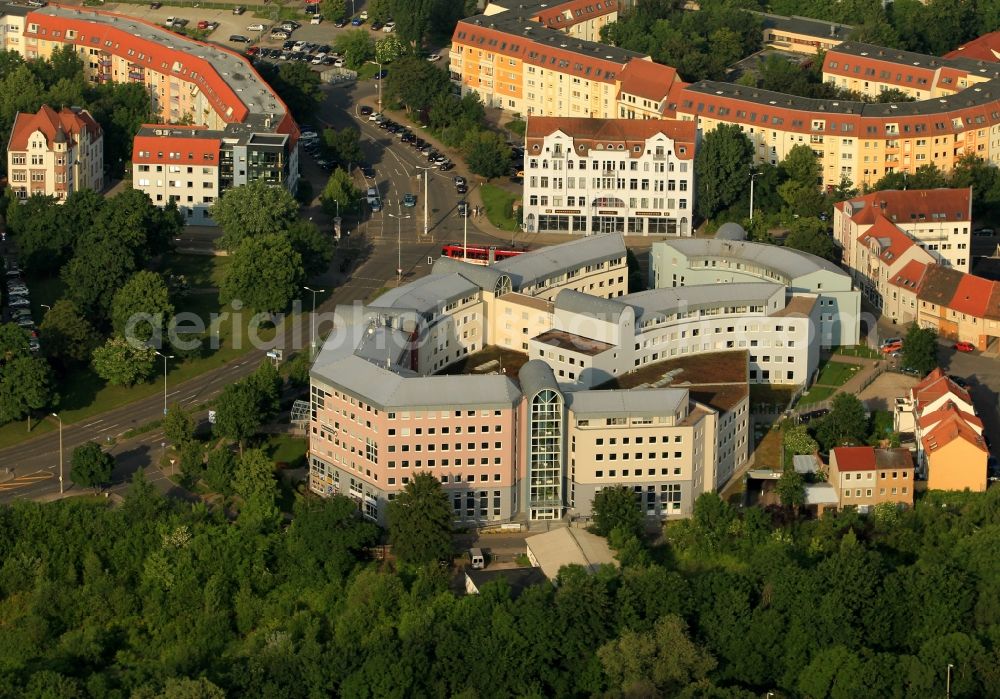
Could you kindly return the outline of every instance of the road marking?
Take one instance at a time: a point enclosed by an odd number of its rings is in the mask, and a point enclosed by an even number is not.
[[[175,395],[181,391],[178,390],[176,390],[172,392],[167,394],[169,396],[167,397]]]
[[[195,393],[182,399],[181,400],[185,402],[190,401],[198,397],[198,393]]]
[[[0,492],[4,492],[31,485],[40,481],[53,478],[55,474],[44,471],[39,471],[32,474],[18,477],[10,481],[0,484]]]
[[[100,419],[82,426],[84,428],[88,428],[103,422],[103,419]]]
[[[96,431],[99,433],[118,427],[117,423],[116,425],[111,425]]]

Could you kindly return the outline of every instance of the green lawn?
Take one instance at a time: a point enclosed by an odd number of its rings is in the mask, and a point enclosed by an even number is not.
[[[279,464],[285,464],[287,468],[300,468],[306,466],[306,453],[308,446],[308,440],[304,437],[281,434],[270,436],[267,441],[266,448],[272,460]]]
[[[806,406],[826,400],[832,396],[836,392],[836,387],[828,386],[815,385],[803,394],[798,402],[798,406]]]
[[[839,346],[834,349],[834,354],[839,354],[849,356],[860,357],[874,359],[879,359],[880,355],[878,351],[863,345],[858,345],[854,346]]]
[[[168,363],[168,388],[221,366],[250,351],[253,347],[247,342],[249,322],[253,314],[245,310],[235,313],[229,305],[220,306],[217,293],[187,295],[177,301],[176,311],[195,313],[207,327],[214,327],[218,336],[215,349],[208,347],[200,358],[185,361],[173,360]],[[162,365],[158,359],[157,370],[150,381],[133,387],[110,386],[88,369],[78,370],[61,382],[59,387],[60,401],[56,408],[65,425],[77,422],[117,407],[163,391]],[[217,280],[222,269],[230,260],[225,257],[191,256],[172,256],[165,265],[165,269],[180,270],[194,278]],[[57,428],[54,420],[32,421],[29,434],[26,421],[11,423],[0,427],[0,449]],[[62,284],[57,279],[31,283],[36,303],[54,301]],[[258,336],[265,341],[274,339],[273,327],[259,330]],[[233,347],[234,332],[242,340],[239,347]],[[122,424],[122,432],[137,425]],[[322,301],[322,296],[318,295],[317,302]],[[217,320],[212,323],[213,313]]]
[[[225,256],[193,255],[176,254],[167,257],[161,266],[160,271],[166,276],[174,275],[185,277],[189,289],[218,288],[232,258]]]
[[[817,380],[816,383],[823,386],[839,387],[848,381],[860,369],[859,365],[833,361],[828,361],[823,367]]]
[[[356,69],[358,81],[372,79],[379,70],[377,65],[369,63],[365,63]]]
[[[512,208],[514,201],[518,198],[515,194],[494,185],[484,184],[480,191],[489,221],[495,226],[503,230],[510,231],[519,230],[519,225],[513,215]]]

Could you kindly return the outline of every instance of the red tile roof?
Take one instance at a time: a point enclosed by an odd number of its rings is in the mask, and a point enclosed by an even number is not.
[[[919,418],[918,423],[922,430],[939,422],[953,415],[958,417],[970,425],[973,425],[979,428],[978,432],[982,432],[983,424],[980,418],[974,414],[963,411],[958,408],[954,402],[948,401],[939,409],[923,415]]]
[[[43,105],[36,114],[18,112],[9,138],[8,151],[26,151],[29,137],[36,131],[41,131],[45,136],[50,148],[59,128],[75,143],[80,132],[86,130],[93,138],[101,134],[101,129],[99,125],[85,109],[77,112],[67,108],[57,111],[47,105]]]
[[[674,68],[647,60],[633,59],[626,66],[621,75],[621,83],[620,92],[659,102],[667,98],[677,79],[677,74]]]
[[[995,31],[979,37],[967,43],[944,55],[944,58],[965,58],[995,62],[1000,61],[1000,32]]]
[[[571,0],[567,2],[556,2],[547,8],[544,4],[535,15],[536,20],[555,29],[561,29],[605,15],[618,11],[618,0]]]
[[[889,280],[889,283],[895,286],[915,292],[919,292],[923,278],[927,270],[927,264],[915,260],[911,260]]]
[[[204,127],[182,127],[172,126],[163,129],[164,135],[137,135],[133,140],[132,164],[159,164],[211,166],[218,166],[222,139],[201,137],[193,134],[204,129]],[[171,157],[171,153],[176,153],[178,157]],[[183,135],[189,131],[192,135]],[[148,152],[148,156],[139,155]]]
[[[913,469],[913,460],[910,450],[905,448],[889,448],[887,449],[879,448],[874,450],[876,465],[879,468],[890,468]]]
[[[541,147],[542,139],[558,130],[574,138],[575,152],[580,153],[579,146],[583,144],[588,152],[599,144],[606,149],[609,144],[617,150],[620,143],[623,147],[620,151],[634,157],[641,155],[634,152],[634,146],[644,146],[647,139],[662,133],[675,142],[675,157],[682,160],[693,159],[696,134],[695,122],[686,121],[651,119],[599,119],[568,117],[531,117],[528,122],[526,137],[529,155],[533,146]]]
[[[938,306],[947,307],[954,297],[957,290],[962,281],[963,273],[957,270],[936,264],[930,264],[927,269],[918,294],[919,299]]]
[[[944,395],[951,394],[970,406],[972,402],[967,391],[956,384],[947,377],[941,368],[937,368],[912,389],[912,394],[916,402],[918,410],[922,410],[922,406],[928,405]]]
[[[932,430],[928,434],[923,436],[921,442],[926,453],[932,453],[958,439],[963,439],[985,453],[987,450],[983,438],[958,416],[953,414],[944,419]]]
[[[980,317],[984,317],[989,306],[990,299],[996,283],[970,274],[963,274],[952,300],[947,304],[948,308],[964,314]]]
[[[877,241],[878,245],[877,252],[879,258],[888,263],[898,260],[907,250],[915,245],[913,240],[887,219],[881,216],[877,216],[872,226],[859,236],[858,241],[868,249],[872,249],[872,241]]]
[[[855,446],[853,447],[836,447],[832,450],[836,458],[837,467],[839,471],[863,471],[876,469],[876,460],[874,448],[869,446]]]
[[[971,221],[971,203],[972,195],[971,188],[944,188],[921,190],[884,190],[853,198],[843,204],[841,210],[846,211],[846,204],[857,210],[851,217],[854,222],[861,224],[873,224],[879,212],[893,223],[902,224],[932,221]]]

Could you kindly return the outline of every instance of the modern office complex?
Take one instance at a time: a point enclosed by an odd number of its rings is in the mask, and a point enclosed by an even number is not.
[[[561,232],[579,234],[616,232],[637,235],[691,236],[692,230],[694,195],[694,156],[696,136],[693,123],[662,120],[533,117],[528,120],[525,151],[524,192],[524,221],[528,232]]]
[[[83,61],[86,78],[96,84],[114,82],[142,84],[147,91],[153,110],[164,125],[144,127],[133,146],[133,186],[146,192],[158,206],[174,201],[190,223],[211,223],[206,210],[225,189],[258,178],[293,190],[298,179],[297,127],[287,108],[244,57],[215,45],[195,41],[139,19],[86,8],[52,5],[36,8],[6,5],[2,12],[2,44],[8,50],[16,51],[26,59],[47,58],[59,47],[72,44]],[[199,125],[199,129],[165,125],[184,121]]]
[[[85,109],[67,108],[57,111],[44,104],[36,114],[17,113],[7,146],[7,169],[10,186],[16,198],[25,199],[35,194],[51,196],[60,202],[74,192],[85,189],[102,190],[104,180],[103,157],[103,135],[101,127]]]
[[[626,295],[626,250],[620,233],[588,237],[517,256],[486,268],[442,257],[429,276],[391,290],[366,306],[338,307],[334,333],[327,339],[312,368],[312,418],[310,428],[310,483],[314,492],[352,494],[369,517],[382,519],[385,506],[418,470],[434,472],[449,493],[457,520],[473,522],[588,515],[596,490],[621,484],[632,488],[650,516],[687,515],[697,494],[721,487],[748,458],[748,383],[805,384],[816,370],[819,347],[809,339],[819,311],[816,294],[787,294],[782,284],[757,282],[659,289]]]
[[[651,250],[651,284],[656,288],[666,288],[714,284],[738,284],[757,281],[765,281],[782,285],[788,294],[816,294],[817,322],[815,340],[825,347],[858,344],[860,312],[860,292],[853,288],[851,278],[837,266],[817,256],[785,247],[735,240],[716,239],[667,240],[654,243]]]

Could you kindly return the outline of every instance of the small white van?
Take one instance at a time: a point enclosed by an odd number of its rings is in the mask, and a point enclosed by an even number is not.
[[[469,551],[469,555],[472,569],[477,570],[485,568],[485,558],[481,548],[471,548]]]

